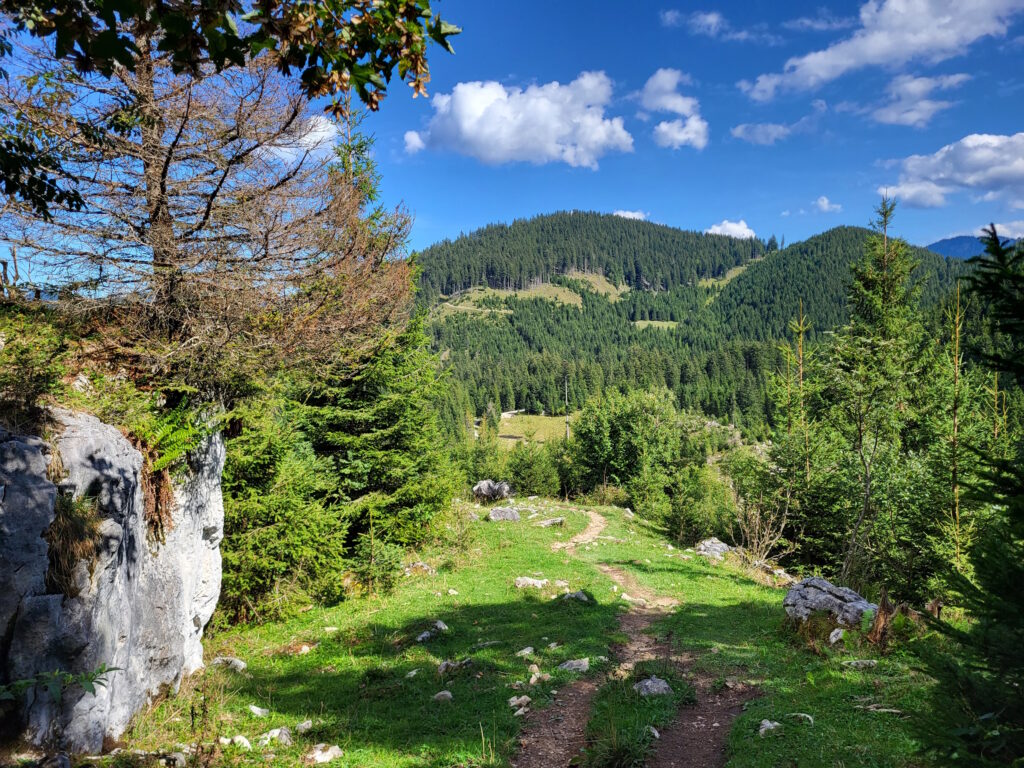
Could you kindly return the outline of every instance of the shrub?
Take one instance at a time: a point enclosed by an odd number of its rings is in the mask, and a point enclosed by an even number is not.
[[[58,391],[66,357],[66,342],[63,334],[51,320],[46,310],[32,310],[10,305],[0,307],[0,410],[3,425],[15,431],[27,431],[37,427],[40,398]]]
[[[514,493],[522,495],[537,495],[549,497],[556,496],[560,489],[560,480],[552,450],[541,444],[530,442],[521,442],[514,447],[508,460],[508,474]]]
[[[715,468],[707,465],[685,467],[679,472],[671,488],[671,505],[667,525],[671,533],[680,543],[688,545],[712,536],[725,539],[731,538],[732,527],[736,517],[736,506],[731,489]]]
[[[379,540],[368,534],[362,534],[355,548],[355,555],[351,565],[352,573],[367,592],[373,594],[389,594],[397,582],[401,569],[404,551],[401,547]]]

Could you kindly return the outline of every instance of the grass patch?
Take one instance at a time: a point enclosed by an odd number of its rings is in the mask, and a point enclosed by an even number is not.
[[[525,414],[516,414],[510,418],[501,420],[499,427],[499,440],[508,447],[512,447],[516,443],[526,439],[534,440],[540,442],[565,436],[565,416],[545,416]],[[575,415],[570,414],[570,425]]]
[[[587,730],[587,746],[581,764],[587,768],[640,768],[653,748],[655,738],[651,728],[660,729],[673,720],[679,707],[697,702],[693,686],[680,676],[673,666],[662,661],[638,663],[632,674],[626,678],[612,680],[601,688],[595,698]],[[668,682],[672,690],[672,695],[640,696],[632,686],[652,674]]]
[[[633,322],[634,326],[639,329],[643,329],[652,328],[662,330],[670,330],[675,329],[678,325],[677,321],[638,320]]]
[[[743,273],[752,262],[748,262],[729,269],[722,277],[714,278],[703,278],[698,281],[699,286],[707,288],[722,288],[738,276]]]
[[[586,283],[596,292],[606,297],[612,303],[617,301],[630,290],[628,285],[617,286],[609,280],[602,274],[572,270],[566,273],[566,277]]]
[[[43,535],[47,543],[49,564],[46,575],[47,590],[73,597],[79,593],[77,571],[81,564],[91,573],[92,567],[101,546],[99,505],[95,498],[87,497],[77,499],[70,493],[58,492],[54,505],[54,519]]]

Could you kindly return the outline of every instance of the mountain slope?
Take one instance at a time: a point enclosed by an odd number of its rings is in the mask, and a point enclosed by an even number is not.
[[[927,250],[943,256],[961,259],[966,259],[981,255],[984,251],[984,247],[978,237],[965,235],[942,239],[927,246]],[[1007,241],[1012,244],[1015,240]]]

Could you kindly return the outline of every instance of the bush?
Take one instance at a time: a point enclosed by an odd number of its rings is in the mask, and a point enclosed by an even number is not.
[[[690,545],[712,536],[730,540],[737,511],[733,495],[729,486],[714,467],[705,465],[684,467],[679,473],[672,487],[671,510],[666,524],[670,532],[681,544]]]
[[[38,425],[40,398],[59,390],[66,354],[65,338],[45,310],[30,310],[15,306],[0,306],[0,412],[3,424],[14,431],[29,431]]]
[[[373,594],[388,594],[393,590],[401,570],[404,551],[401,547],[376,539],[369,534],[362,534],[355,548],[355,556],[351,566],[352,573],[367,592]]]
[[[552,497],[556,496],[560,489],[560,481],[553,450],[544,445],[530,442],[521,442],[514,447],[508,460],[508,476],[515,493],[521,495],[536,495]]]

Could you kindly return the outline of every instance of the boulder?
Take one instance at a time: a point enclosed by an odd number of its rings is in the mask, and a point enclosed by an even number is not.
[[[864,612],[877,610],[877,605],[871,603],[849,588],[839,587],[820,577],[811,577],[802,580],[789,589],[783,602],[783,606],[788,616],[796,621],[806,621],[813,612],[828,612],[837,623],[848,626],[859,626]]]
[[[0,667],[9,679],[22,679],[59,669],[75,674],[93,671],[102,665],[119,668],[106,675],[106,684],[91,694],[73,685],[57,703],[41,690],[28,691],[19,714],[27,738],[34,743],[55,745],[72,752],[99,753],[105,739],[119,739],[134,714],[163,691],[176,691],[183,677],[204,666],[201,636],[219,597],[221,578],[220,542],[223,535],[223,506],[220,483],[225,447],[220,435],[209,436],[190,456],[186,468],[173,476],[171,502],[158,530],[149,525],[143,493],[143,457],[119,431],[92,416],[55,409],[49,415],[55,428],[53,444],[0,430],[0,624]],[[55,518],[58,492],[94,504],[96,517],[96,556],[79,562],[62,580],[63,595],[53,586],[45,534]],[[50,464],[61,472],[59,489],[49,478]]]
[[[495,507],[489,511],[487,519],[492,522],[520,522],[520,517],[519,513],[515,508],[509,507]]]
[[[639,695],[644,697],[658,695],[672,695],[672,690],[666,680],[653,676],[633,684],[633,688]]]
[[[475,499],[482,501],[496,501],[509,498],[512,494],[510,485],[505,481],[497,482],[489,479],[485,479],[478,482],[472,489]]]
[[[542,589],[547,586],[549,582],[548,579],[538,579],[531,577],[520,576],[515,579],[514,584],[517,589],[532,588]]]
[[[699,542],[695,547],[695,552],[700,555],[713,560],[722,560],[725,554],[731,551],[734,548],[714,537]]]

